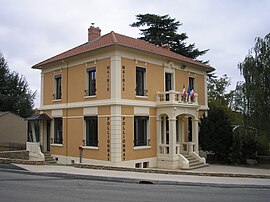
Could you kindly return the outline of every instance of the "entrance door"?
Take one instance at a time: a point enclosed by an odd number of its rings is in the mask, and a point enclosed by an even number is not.
[[[50,138],[51,140],[50,133],[50,125],[51,125],[50,121],[47,121],[47,151],[50,151]]]
[[[188,117],[188,141],[191,142],[192,142],[192,118],[190,117]]]
[[[170,73],[165,73],[165,90],[166,92],[172,90],[172,74]],[[169,101],[169,94],[166,94],[166,101]]]

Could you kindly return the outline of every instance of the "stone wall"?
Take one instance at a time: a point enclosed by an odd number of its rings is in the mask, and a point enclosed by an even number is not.
[[[35,165],[45,165],[45,162],[43,161],[34,161],[19,159],[15,159],[1,158],[0,156],[0,164],[9,164],[13,163],[16,164],[20,164]]]
[[[29,159],[29,151],[1,151],[0,154],[0,158],[16,159],[30,160]]]
[[[13,151],[22,150],[26,150],[26,144],[22,144],[10,143],[0,143],[0,151]]]

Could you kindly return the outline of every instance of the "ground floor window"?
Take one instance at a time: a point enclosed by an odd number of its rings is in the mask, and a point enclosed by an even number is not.
[[[97,147],[98,145],[98,120],[97,116],[87,116],[86,118],[85,116],[86,133],[86,140],[85,145],[88,146],[92,146]]]
[[[62,135],[62,118],[54,118],[54,143],[57,144],[62,144],[63,140]]]
[[[135,116],[134,119],[134,146],[147,146],[148,144],[148,127],[148,123],[149,117],[147,116]]]

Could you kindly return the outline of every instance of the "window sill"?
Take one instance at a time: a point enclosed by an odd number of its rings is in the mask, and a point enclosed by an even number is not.
[[[148,96],[144,96],[137,95],[134,97],[138,98],[147,99],[150,98]]]
[[[63,147],[63,144],[60,144],[54,143],[52,144],[51,145],[51,146],[62,147]]]
[[[61,102],[63,100],[61,99],[54,99],[51,101],[56,102]]]
[[[91,146],[83,146],[84,149],[95,150],[99,150],[99,147]]]
[[[96,95],[93,95],[89,96],[84,96],[85,99],[92,98],[96,98]]]
[[[147,149],[151,149],[151,146],[136,146],[132,149],[136,150]]]

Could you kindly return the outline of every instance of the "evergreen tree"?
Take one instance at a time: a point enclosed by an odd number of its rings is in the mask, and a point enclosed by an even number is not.
[[[1,53],[0,54],[0,111],[9,111],[19,115],[23,117],[28,117],[32,114],[32,110],[35,96],[36,92],[32,93],[29,87],[27,82],[24,77],[15,72],[10,72],[8,65]]]
[[[196,48],[194,43],[187,45],[185,41],[188,37],[186,33],[177,34],[177,29],[183,24],[168,16],[170,15],[163,15],[163,16],[152,14],[136,14],[137,22],[131,23],[131,27],[135,27],[139,28],[140,26],[141,35],[144,35],[140,39],[144,40],[156,45],[161,46],[167,44],[170,46],[172,51],[190,58],[195,59],[199,56],[204,54],[209,50],[203,50],[201,51]]]
[[[227,115],[223,109],[215,106],[210,105],[210,109],[207,117],[205,116],[201,119],[200,126],[199,138],[201,148],[206,151],[211,151],[215,153],[215,157],[217,161],[228,162],[230,161],[231,148],[233,144],[233,139],[232,126],[228,116]]]

